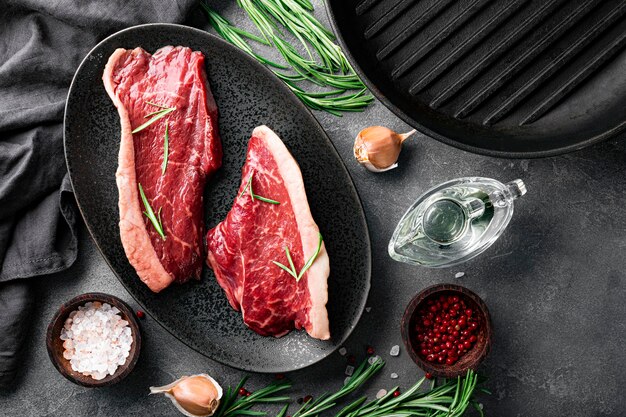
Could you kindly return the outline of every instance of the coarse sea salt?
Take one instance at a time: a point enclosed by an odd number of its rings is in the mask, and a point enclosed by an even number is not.
[[[399,345],[394,345],[391,349],[390,351],[390,355],[393,356],[399,356],[400,349]]]
[[[374,356],[372,356],[368,359],[368,363],[371,365],[372,365],[381,358],[377,355]]]
[[[108,375],[113,375],[119,366],[124,364],[130,353],[132,342],[132,331],[128,322],[119,315],[120,311],[107,303],[102,303],[97,302],[88,302],[83,306],[78,307],[78,310],[71,312],[65,322],[60,335],[64,348],[63,357],[70,361],[72,369],[96,380],[104,379]]]

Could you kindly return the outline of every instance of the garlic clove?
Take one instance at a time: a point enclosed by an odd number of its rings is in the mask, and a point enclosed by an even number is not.
[[[396,163],[386,168],[380,169],[375,166],[369,161],[364,161],[360,163],[367,169],[372,172],[380,173],[383,172],[391,170],[398,167],[398,164]]]
[[[416,131],[414,130],[403,134],[399,134],[391,129],[381,126],[371,126],[360,131],[355,140],[353,151],[356,160],[372,172],[383,172],[397,167],[397,161],[402,147],[402,143]]]
[[[150,394],[163,394],[168,397],[180,412],[186,416],[191,417],[208,417],[213,415],[218,408],[223,394],[222,387],[210,376],[206,374],[197,374],[199,375],[185,376],[167,385],[160,387],[150,387]]]

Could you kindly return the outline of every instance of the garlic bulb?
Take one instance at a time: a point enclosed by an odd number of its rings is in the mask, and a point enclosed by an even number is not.
[[[391,129],[381,126],[371,126],[360,131],[355,140],[354,147],[354,155],[358,162],[365,166],[369,170],[373,172],[383,172],[397,167],[397,160],[401,151],[402,143],[417,131],[413,130],[403,134],[399,134]]]
[[[156,394],[161,393],[170,398],[172,402],[181,413],[189,417],[205,417],[212,416],[218,408],[223,392],[221,387],[211,376],[204,374],[197,374],[199,375],[184,376],[170,384],[160,387],[150,387],[150,394]]]

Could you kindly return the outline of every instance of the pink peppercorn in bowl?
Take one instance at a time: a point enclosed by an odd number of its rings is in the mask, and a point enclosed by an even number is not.
[[[403,315],[401,326],[402,338],[409,354],[415,363],[426,372],[436,376],[451,378],[464,375],[468,369],[476,370],[490,352],[493,335],[491,319],[486,305],[478,295],[464,287],[452,284],[439,284],[425,289],[412,298]]]
[[[125,302],[114,296],[102,293],[85,293],[70,300],[61,306],[54,316],[47,329],[46,341],[49,356],[56,369],[66,378],[76,384],[87,387],[98,387],[112,385],[124,379],[133,369],[138,359],[141,348],[141,337],[139,325],[133,312]],[[119,360],[122,364],[118,364],[113,374],[109,374],[101,379],[96,379],[73,369],[71,363],[64,355],[65,350],[64,343],[61,337],[65,325],[72,312],[76,312],[79,307],[83,308],[88,302],[90,306],[102,306],[106,304],[113,309],[110,315],[116,315],[120,317],[117,321],[128,324],[123,326],[130,328],[130,346],[127,357]]]

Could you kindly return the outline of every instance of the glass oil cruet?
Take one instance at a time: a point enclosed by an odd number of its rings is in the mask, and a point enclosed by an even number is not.
[[[398,261],[430,267],[442,267],[455,265],[475,257],[487,249],[502,233],[512,217],[514,200],[526,194],[526,188],[522,180],[518,179],[505,184],[492,179],[479,177],[465,177],[446,182],[431,189],[418,198],[403,216],[394,232],[388,247],[390,256]]]

